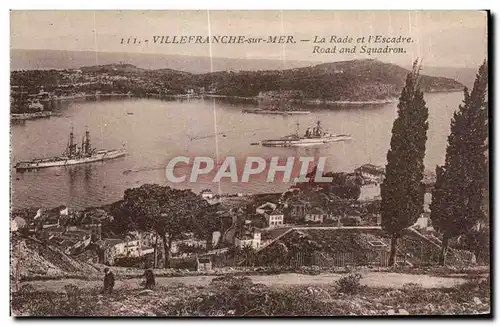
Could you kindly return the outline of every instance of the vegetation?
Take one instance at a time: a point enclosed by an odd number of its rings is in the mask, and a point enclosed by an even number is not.
[[[217,227],[217,219],[214,219],[212,214],[214,209],[204,200],[190,190],[179,190],[157,185],[147,184],[140,187],[126,190],[123,201],[115,214],[116,217],[115,222],[121,226],[123,231],[138,229],[155,231],[161,239],[163,244],[164,266],[169,267],[170,250],[173,241],[181,239],[183,233],[192,232],[205,238]]]
[[[330,192],[341,199],[352,200],[358,200],[361,192],[361,187],[363,183],[363,179],[359,176],[355,174],[345,173],[333,173],[329,172],[324,175],[327,177],[332,177],[333,179],[331,183],[327,187]]]
[[[404,78],[408,71],[404,68],[374,60],[352,60],[340,62],[322,64],[310,67],[283,70],[227,72],[219,72],[201,75],[199,80],[204,84],[212,83],[217,86],[218,94],[248,97],[255,96],[264,91],[300,91],[300,96],[293,95],[294,100],[319,99],[323,101],[347,101],[379,100],[397,96],[404,83]],[[422,86],[424,90],[430,91],[444,87],[456,89],[462,85],[449,79],[423,76]]]
[[[381,288],[359,287],[356,294],[346,294],[341,292],[335,284],[319,286],[291,286],[271,287],[261,284],[254,284],[249,278],[243,277],[224,276],[216,278],[207,286],[187,286],[181,283],[173,283],[167,287],[157,286],[153,292],[145,293],[139,289],[119,288],[110,296],[99,295],[99,288],[84,290],[68,285],[63,293],[48,291],[38,291],[31,287],[22,289],[12,295],[11,305],[14,315],[33,316],[309,316],[386,315],[392,310],[405,310],[412,315],[468,314],[490,313],[490,289],[488,280],[474,280],[452,288],[432,289],[425,289],[417,284],[405,284],[401,290]]]
[[[442,248],[439,262],[444,265],[450,239],[466,233],[481,220],[485,220],[485,213],[482,209],[483,197],[488,187],[488,171],[486,158],[488,130],[487,121],[488,117],[486,96],[488,88],[488,69],[486,61],[479,69],[471,94],[465,87],[464,94],[464,99],[457,112],[455,112],[451,122],[451,132],[448,138],[448,145],[446,152],[445,165],[436,167],[437,181],[432,195],[431,212],[431,218],[433,225],[442,235]]]
[[[423,98],[423,94],[420,89],[419,70],[418,62],[415,61],[412,72],[407,75],[406,84],[401,93],[398,106],[398,116],[394,122],[390,147],[387,155],[386,176],[381,188],[381,205],[382,227],[391,237],[391,251],[389,261],[389,265],[395,264],[397,245],[397,240],[405,229],[414,224],[423,210],[424,194],[425,189],[422,183],[424,168],[425,144],[426,146],[428,123],[428,109]]]
[[[361,288],[360,281],[363,277],[359,274],[350,274],[337,280],[336,283],[337,286],[340,293],[341,292],[347,294],[354,294],[358,292]]]
[[[57,91],[117,93],[131,93],[137,96],[157,95],[161,97],[170,95],[183,94],[189,89],[203,88],[208,92],[219,95],[245,97],[255,97],[260,94],[265,97],[277,91],[289,93],[288,100],[300,102],[310,99],[325,101],[362,101],[383,100],[397,96],[403,86],[407,70],[398,66],[374,60],[354,60],[322,64],[310,67],[282,70],[250,71],[231,72],[223,71],[201,74],[195,74],[169,69],[150,70],[138,68],[129,64],[115,64],[99,66],[82,67],[77,75],[71,70],[52,70],[14,71],[11,75],[11,85],[21,86],[31,94],[36,94],[42,85],[45,91]],[[422,89],[428,92],[461,89],[462,85],[454,80],[440,77],[422,76]],[[109,79],[115,77],[125,77]]]

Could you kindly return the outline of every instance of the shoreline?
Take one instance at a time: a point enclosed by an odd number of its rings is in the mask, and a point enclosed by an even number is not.
[[[237,100],[242,100],[256,102],[263,101],[265,97],[258,96],[249,97],[228,95],[212,94],[177,94],[173,95],[147,94],[144,96],[136,95],[129,93],[111,93],[107,94],[90,94],[60,97],[59,98],[40,100],[44,102],[75,101],[88,100],[86,101],[98,100],[102,97],[107,98],[119,97],[124,98],[153,98],[162,100],[167,99],[175,100],[182,99],[202,99],[207,98]],[[356,106],[371,105],[379,105],[395,103],[400,99],[397,97],[391,97],[391,98],[368,100],[324,100],[317,98],[307,98],[300,100],[291,100],[290,103],[296,104],[321,106],[322,105]],[[448,90],[433,90],[425,92],[430,94],[439,93],[449,93],[462,92],[462,89],[452,89]]]
[[[327,105],[331,104],[346,105],[362,105],[381,104],[385,104],[397,102],[398,98],[390,98],[382,100],[351,101],[346,100],[338,101],[326,101],[319,99],[311,98],[309,99],[305,99],[301,101],[290,101],[295,104],[318,105]],[[259,101],[265,98],[257,96],[253,97],[247,97],[224,95],[217,95],[213,94],[207,95],[201,95],[201,97],[217,98],[238,99],[255,101]]]

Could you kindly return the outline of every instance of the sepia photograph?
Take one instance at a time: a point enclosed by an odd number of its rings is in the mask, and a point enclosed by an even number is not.
[[[10,315],[16,317],[267,317],[288,316],[370,317],[459,316],[492,317],[490,187],[488,40],[491,19],[489,11],[385,10],[348,11],[304,10],[10,10]]]

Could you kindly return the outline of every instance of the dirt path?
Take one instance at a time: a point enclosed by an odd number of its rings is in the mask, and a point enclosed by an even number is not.
[[[441,288],[452,287],[466,282],[466,278],[452,278],[423,275],[394,273],[378,272],[363,273],[361,283],[370,287],[397,288],[401,288],[405,283],[416,283],[420,284],[425,288]],[[255,283],[261,283],[270,286],[301,285],[317,285],[328,284],[337,280],[346,274],[331,274],[309,275],[290,273],[270,275],[257,275],[247,276]],[[22,284],[30,284],[39,290],[49,290],[63,292],[65,285],[71,284],[83,288],[102,286],[100,281],[90,281],[75,279],[64,279],[62,280],[55,280],[23,282]],[[157,283],[166,286],[173,283],[183,283],[187,285],[196,285],[203,286],[208,285],[215,276],[186,276],[184,277],[157,277]],[[143,279],[124,279],[116,281],[115,288],[138,288]]]

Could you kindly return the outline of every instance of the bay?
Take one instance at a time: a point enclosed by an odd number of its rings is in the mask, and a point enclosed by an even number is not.
[[[258,107],[253,103],[238,103],[222,99],[207,98],[177,101],[164,101],[153,99],[120,99],[101,101],[84,101],[61,104],[56,107],[57,116],[47,119],[27,121],[22,124],[13,124],[11,128],[11,191],[13,208],[32,207],[51,207],[64,204],[76,208],[107,204],[120,199],[126,189],[148,183],[166,184],[180,188],[190,188],[197,192],[207,188],[220,193],[258,193],[283,191],[292,184],[279,182],[269,183],[264,180],[252,180],[248,183],[232,183],[226,178],[219,184],[206,180],[193,183],[172,184],[168,182],[165,175],[165,168],[171,158],[178,156],[211,156],[220,163],[228,156],[234,156],[240,162],[251,156],[271,157],[308,156],[323,156],[327,158],[326,170],[348,172],[365,163],[385,165],[390,141],[392,125],[397,113],[397,103],[320,107],[306,107],[312,114],[300,116],[259,115],[242,113],[242,109]],[[19,173],[13,167],[17,161],[61,154],[67,143],[71,125],[79,141],[87,128],[90,132],[93,146],[99,148],[127,148],[128,156],[110,161],[77,166],[51,168]],[[429,128],[425,162],[426,168],[434,170],[435,165],[443,163],[452,114],[462,101],[462,92],[424,94],[429,110]],[[353,140],[312,147],[286,148],[269,148],[250,144],[264,139],[280,137],[294,132],[299,122],[301,134],[308,126],[314,126],[319,119],[324,128],[335,134],[348,133]]]

